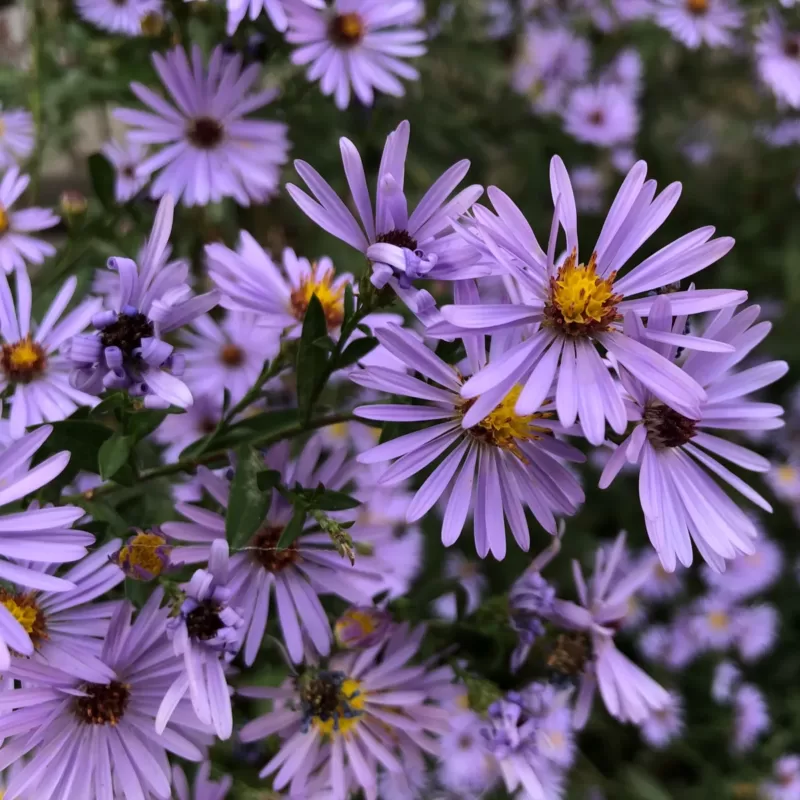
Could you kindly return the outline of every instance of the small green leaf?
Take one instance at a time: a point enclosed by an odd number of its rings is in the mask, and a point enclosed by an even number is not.
[[[370,353],[379,343],[377,338],[369,336],[351,341],[342,354],[337,363],[337,367],[342,368],[352,365]]]
[[[88,157],[88,166],[93,192],[105,209],[110,209],[116,205],[115,196],[115,178],[114,169],[108,160],[101,153],[96,153]]]
[[[169,415],[175,413],[185,413],[185,410],[177,407],[172,407],[164,410],[146,409],[134,412],[126,420],[126,432],[137,442],[145,438],[153,432],[164,420]]]
[[[309,498],[309,502],[315,508],[325,511],[335,511],[351,509],[360,506],[361,502],[354,498],[344,493],[323,488],[315,490]]]
[[[277,486],[280,483],[281,475],[277,470],[263,470],[257,474],[257,485],[261,491],[266,491],[271,490]]]
[[[279,549],[284,549],[288,547],[302,534],[307,514],[307,509],[297,506],[290,521],[281,534],[277,547]]]
[[[654,779],[638,768],[630,767],[625,772],[626,783],[634,797],[638,800],[672,800],[672,796]]]
[[[316,295],[312,295],[306,311],[297,356],[297,392],[299,409],[301,418],[308,419],[318,396],[322,389],[328,360],[328,354],[315,345],[316,340],[327,336],[327,324],[323,308]]]
[[[335,344],[329,335],[318,339],[313,343],[315,347],[327,352],[331,352],[335,348]]]
[[[352,284],[348,283],[345,286],[343,306],[343,320],[342,327],[346,328],[349,321],[355,309],[355,305],[354,294]]]
[[[436,349],[436,355],[448,364],[456,364],[466,356],[466,352],[462,340],[457,339],[450,342],[446,341],[440,341]]]
[[[135,441],[131,436],[116,433],[103,443],[98,452],[98,460],[99,474],[103,480],[107,480],[114,476],[128,461]]]
[[[70,462],[65,472],[68,480],[80,471],[96,473],[98,468],[98,452],[103,443],[111,437],[113,432],[110,428],[97,422],[67,420],[52,424],[53,431],[37,454],[38,462],[55,453],[66,450],[70,452]],[[61,477],[65,477],[63,472]]]
[[[99,499],[91,501],[87,500],[82,500],[78,501],[79,505],[97,522],[106,523],[111,531],[115,535],[123,534],[131,527],[127,520],[120,514],[109,504]]]
[[[264,471],[264,459],[255,449],[247,445],[242,445],[236,452],[236,470],[231,485],[226,522],[226,538],[233,549],[243,546],[252,536],[263,522],[269,508],[271,497],[269,492],[262,491],[258,484],[258,475]]]
[[[127,399],[125,393],[121,392],[114,392],[104,399],[90,411],[90,415],[94,417],[99,417],[113,412],[125,405]]]

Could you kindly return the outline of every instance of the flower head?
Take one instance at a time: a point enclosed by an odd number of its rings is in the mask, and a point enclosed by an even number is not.
[[[157,530],[138,531],[130,537],[127,541],[115,554],[113,560],[123,571],[128,578],[141,581],[152,581],[159,577],[167,568],[169,564],[172,547],[167,543],[167,539]]]
[[[684,728],[683,701],[681,696],[674,691],[669,693],[669,701],[666,706],[651,713],[640,726],[641,733],[646,742],[655,748],[662,749],[681,734]]]
[[[232,786],[233,781],[231,777],[227,775],[217,781],[210,780],[211,764],[207,761],[201,765],[196,774],[192,789],[191,791],[184,772],[178,765],[172,767],[172,778],[175,800],[225,800]]]
[[[337,620],[334,627],[334,631],[337,644],[344,649],[364,649],[377,645],[392,632],[393,626],[391,615],[386,611],[374,606],[351,606]]]
[[[296,0],[227,0],[228,17],[227,26],[227,32],[229,36],[234,33],[246,16],[251,20],[257,19],[261,12],[265,11],[275,29],[281,32],[285,31],[288,25],[287,7]],[[297,0],[312,8],[321,9],[325,8],[325,0]]]
[[[737,557],[729,564],[724,572],[718,572],[706,566],[703,570],[703,577],[710,588],[734,598],[743,599],[767,590],[774,584],[779,577],[783,567],[783,554],[778,544],[765,538],[762,531],[757,542],[753,553]]]
[[[497,761],[490,751],[486,738],[483,734],[485,723],[479,715],[469,710],[453,716],[450,730],[441,737],[441,750],[444,756],[439,763],[437,771],[439,782],[456,796],[466,798],[475,798],[482,797],[500,777]]]
[[[758,738],[770,728],[771,724],[769,713],[764,697],[758,688],[750,684],[742,684],[736,692],[733,700],[734,712],[734,728],[732,746],[734,752],[739,753],[747,752],[753,748]]]
[[[631,92],[616,84],[601,83],[595,86],[582,86],[575,89],[570,93],[564,115],[566,132],[578,140],[603,147],[612,147],[630,142],[635,136],[639,127],[639,115],[635,100]]]
[[[7,167],[24,161],[29,157],[33,150],[35,139],[33,118],[31,112],[21,109],[8,109],[3,111],[0,104],[0,167]]]
[[[667,30],[679,41],[688,47],[694,49],[705,43],[710,47],[730,47],[733,43],[733,32],[742,26],[744,15],[730,0],[658,0],[655,21]]]
[[[116,174],[115,187],[115,198],[118,203],[125,203],[132,199],[144,186],[147,182],[149,176],[138,173],[139,167],[147,157],[147,147],[137,142],[126,140],[122,142],[113,140],[106,143],[101,150],[103,154],[113,166]]]
[[[761,792],[767,800],[797,800],[800,796],[800,756],[794,755],[784,755],[774,763],[772,779],[761,786]]]
[[[771,650],[777,642],[779,622],[779,615],[777,610],[774,606],[767,604],[761,604],[737,609],[733,618],[734,640],[741,658],[744,662],[753,662],[760,658]]]
[[[773,11],[765,21],[758,27],[758,41],[756,45],[757,62],[759,74],[764,82],[769,86],[778,100],[793,108],[800,108],[800,32],[788,30],[778,14]]]
[[[80,16],[103,30],[128,36],[140,36],[142,32],[142,25],[149,15],[157,15],[161,16],[163,7],[162,0],[77,0],[76,6]]]

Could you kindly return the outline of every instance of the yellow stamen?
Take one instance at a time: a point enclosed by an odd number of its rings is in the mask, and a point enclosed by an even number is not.
[[[43,348],[28,336],[14,343],[3,344],[0,362],[5,373],[13,382],[28,382],[40,374],[45,368],[47,361]]]
[[[38,616],[38,612],[35,606],[27,606],[18,604],[15,599],[10,598],[0,602],[12,615],[20,624],[28,634],[32,634]]]
[[[347,47],[352,46],[361,41],[365,33],[365,25],[361,16],[357,13],[353,12],[338,14],[332,19],[329,30],[331,38],[340,45]]]
[[[686,0],[686,7],[689,12],[696,15],[704,15],[708,10],[708,0]]]
[[[708,616],[708,620],[711,627],[716,630],[723,630],[727,628],[729,624],[729,617],[725,612],[719,611],[713,611]]]
[[[343,300],[345,283],[336,288],[331,285],[335,275],[331,270],[321,276],[317,277],[317,265],[313,263],[310,275],[291,294],[290,300],[292,313],[299,321],[303,320],[312,296],[316,295],[323,309],[329,331],[341,326],[344,315],[344,305]]]
[[[795,466],[789,465],[782,465],[777,468],[777,476],[782,483],[790,483],[796,480],[798,476],[798,472]]]
[[[151,580],[159,576],[166,565],[165,550],[169,550],[164,537],[155,533],[140,532],[121,548],[116,558],[117,562],[129,573],[134,573],[144,576]]]
[[[9,215],[5,207],[0,204],[0,235],[4,234],[8,230],[10,226],[10,220]]]
[[[313,724],[321,734],[331,736],[339,734],[346,735],[355,728],[361,715],[344,716],[346,711],[345,704],[341,703],[338,709],[338,726],[334,729],[335,721],[332,717],[323,721],[318,717],[313,717]],[[360,712],[364,710],[366,701],[365,695],[361,688],[360,681],[348,678],[342,683],[340,696],[347,701],[347,705],[351,711]]]
[[[28,634],[35,645],[41,640],[48,638],[46,627],[46,618],[39,608],[33,593],[13,593],[0,588],[0,604],[6,608]]]

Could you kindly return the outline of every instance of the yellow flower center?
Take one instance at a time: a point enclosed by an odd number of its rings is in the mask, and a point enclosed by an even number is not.
[[[8,212],[4,206],[0,205],[0,235],[4,234],[8,230],[10,226],[10,220]]]
[[[713,611],[708,616],[708,620],[711,627],[715,630],[723,630],[727,628],[729,623],[729,617],[724,611]]]
[[[344,315],[344,284],[337,288],[332,287],[334,275],[332,271],[328,271],[324,276],[317,277],[317,267],[314,263],[310,274],[297,289],[291,293],[290,301],[292,313],[298,321],[303,321],[312,296],[316,295],[323,309],[328,329],[332,331],[341,325]]]
[[[797,469],[791,465],[783,465],[777,468],[777,475],[780,481],[781,482],[787,484],[794,482],[797,478]]]
[[[708,10],[708,0],[686,0],[686,7],[689,12],[695,15],[704,15]]]
[[[47,362],[47,358],[42,347],[28,336],[14,343],[3,345],[0,360],[3,370],[11,381],[27,383],[41,374],[45,369]]]
[[[150,580],[160,576],[168,561],[166,557],[170,549],[166,544],[166,539],[157,533],[140,532],[121,548],[116,557],[117,563],[124,569],[127,574]]]
[[[353,12],[339,14],[332,18],[329,29],[329,33],[334,42],[343,47],[351,47],[357,44],[363,39],[365,32],[365,25],[361,16],[357,13]]]
[[[527,415],[518,415],[514,409],[523,388],[516,384],[494,410],[478,424],[469,430],[470,434],[481,441],[510,451],[521,459],[525,460],[519,447],[519,441],[529,441],[541,438],[541,435],[549,433],[549,429],[533,424],[534,420],[550,417],[547,413],[538,413]],[[468,409],[469,405],[464,405],[464,412]]]
[[[361,685],[359,681],[349,678],[343,681],[339,694],[340,701],[337,707],[337,714],[335,718],[329,715],[325,720],[317,716],[312,718],[314,727],[323,735],[332,736],[339,734],[346,735],[356,727],[360,718],[360,713],[364,710],[366,701],[365,695],[361,690]]]
[[[557,275],[551,279],[550,297],[545,306],[545,324],[559,328],[568,334],[575,336],[607,330],[617,316],[616,304],[622,299],[621,295],[613,293],[614,272],[606,278],[598,277],[596,269],[596,257],[594,253],[587,265],[577,263],[577,255],[574,250],[559,269]]]
[[[29,635],[34,644],[39,640],[48,638],[46,630],[45,618],[31,593],[12,593],[0,588],[0,602],[11,614]]]
[[[33,606],[21,606],[13,599],[9,599],[1,602],[6,608],[25,630],[28,634],[32,633],[38,616],[37,611]]]
[[[245,359],[245,353],[239,346],[233,343],[226,343],[220,350],[219,357],[222,364],[232,368],[241,366]]]

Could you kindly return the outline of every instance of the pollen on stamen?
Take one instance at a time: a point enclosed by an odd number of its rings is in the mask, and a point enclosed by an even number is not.
[[[47,365],[47,357],[41,345],[34,341],[29,336],[16,342],[3,345],[0,357],[0,365],[10,381],[20,383],[27,383],[42,375]]]
[[[10,220],[9,215],[6,209],[0,204],[0,235],[4,234],[10,227]],[[0,127],[0,134],[2,133],[2,129]]]
[[[334,272],[330,270],[319,276],[317,264],[313,264],[310,275],[305,278],[299,287],[292,291],[290,298],[290,305],[293,316],[300,321],[304,320],[312,296],[316,295],[323,309],[327,325],[329,331],[337,328],[342,324],[344,317],[344,297],[345,285],[333,286]]]

